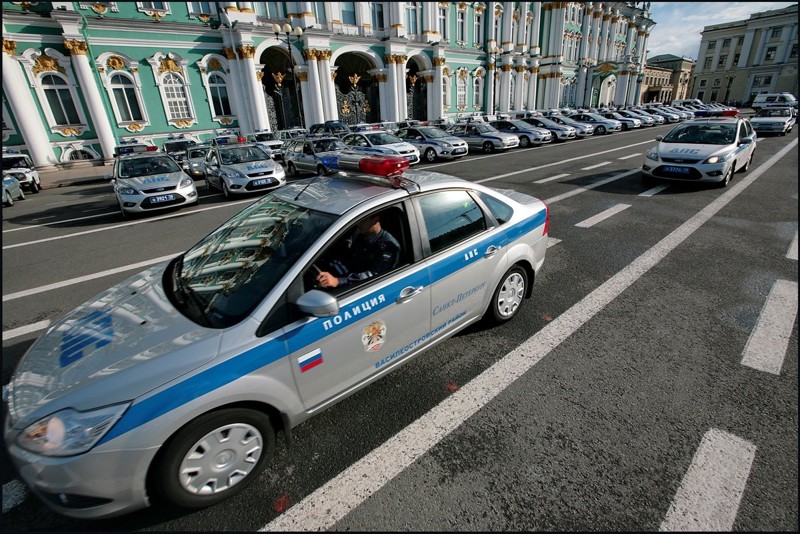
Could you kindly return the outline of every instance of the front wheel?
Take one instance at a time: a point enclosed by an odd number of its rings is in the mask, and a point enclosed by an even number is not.
[[[36,182],[37,181],[33,181],[31,189],[32,194],[38,194],[41,190],[42,189],[41,184]]]
[[[22,187],[20,187],[19,193],[18,200],[23,200],[25,199],[25,195],[24,191]]]
[[[224,179],[221,179],[222,190],[226,198],[230,198],[230,192],[228,187]]]
[[[497,287],[493,295],[491,303],[491,319],[496,323],[502,323],[508,321],[516,315],[523,302],[528,283],[526,270],[518,266],[514,266],[505,273],[500,283]]]
[[[751,165],[754,155],[755,152],[753,152],[743,165],[737,172],[742,173],[746,173],[749,169]]]
[[[327,172],[327,170],[325,166],[320,164],[320,165],[317,166],[317,174],[320,175],[325,175]]]
[[[488,141],[483,144],[482,149],[484,153],[493,153],[495,149],[494,145],[492,142]]]
[[[598,135],[604,135],[606,132],[606,128],[603,126],[597,126],[595,129],[595,134]]]
[[[14,205],[14,201],[11,194],[9,193],[5,196],[4,204],[6,207],[10,207]]]
[[[424,152],[424,157],[426,161],[431,163],[436,161],[437,157],[436,155],[436,151],[432,148],[427,148]]]
[[[732,164],[729,169],[726,173],[722,181],[717,183],[718,187],[723,188],[727,187],[731,180],[735,170],[733,164]]]
[[[263,469],[275,451],[275,434],[268,416],[261,412],[240,408],[232,408],[209,413],[201,416],[175,434],[154,466],[152,473],[154,487],[168,503],[186,508],[199,508],[212,505],[238,493],[253,481]]]
[[[289,174],[293,177],[297,177],[299,174],[295,166],[291,161],[287,165],[287,169]]]
[[[530,139],[526,136],[523,136],[519,137],[519,146],[522,148],[527,148],[531,145]]]

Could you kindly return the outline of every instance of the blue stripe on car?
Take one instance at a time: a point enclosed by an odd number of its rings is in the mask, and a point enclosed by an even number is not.
[[[326,319],[317,318],[295,328],[287,333],[188,378],[132,405],[110,431],[99,441],[98,445],[108,442],[173,410],[197,398],[251,373],[292,353],[305,346],[317,343],[326,336],[350,325],[349,321],[324,329]],[[475,245],[452,252],[431,266],[431,285],[482,259],[482,255],[469,256],[464,252],[497,243],[499,237],[501,246],[505,246],[520,237],[534,230],[545,223],[546,213],[544,209],[533,216]],[[425,273],[418,271],[394,282],[386,287],[375,291],[348,306],[343,307],[342,311],[364,303],[375,301],[380,294],[386,296],[383,302],[371,306],[369,311],[362,312],[360,318],[370,315],[393,303],[401,290],[411,284],[418,284],[426,278]]]

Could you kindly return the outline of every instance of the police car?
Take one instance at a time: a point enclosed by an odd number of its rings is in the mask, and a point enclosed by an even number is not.
[[[758,111],[755,115],[750,118],[751,124],[756,131],[763,134],[776,134],[785,135],[791,132],[796,122],[796,112],[794,108],[786,107],[767,107]]]
[[[17,179],[23,188],[32,193],[38,193],[42,188],[40,177],[33,164],[29,156],[14,150],[4,149],[2,153],[2,160],[3,164],[2,168],[3,172]]]
[[[273,190],[238,213],[183,254],[116,285],[59,319],[26,351],[6,389],[5,441],[10,455],[27,485],[51,508],[70,517],[95,518],[124,514],[158,501],[185,508],[205,507],[237,493],[259,476],[275,453],[277,431],[288,435],[294,427],[485,316],[491,322],[506,322],[518,314],[546,258],[549,211],[541,200],[513,191],[502,191],[428,170],[408,171],[409,161],[398,157],[366,157],[353,154],[329,157],[327,164],[334,174],[299,180]],[[396,262],[383,274],[330,291],[314,286],[319,271],[340,254],[361,220],[376,216],[401,246]]]
[[[123,217],[133,214],[147,213],[163,209],[187,205],[195,205],[199,203],[199,198],[193,181],[184,171],[181,166],[165,153],[158,151],[158,147],[141,144],[118,146],[115,151],[117,155],[113,168],[112,183]]]
[[[186,157],[183,162],[183,168],[188,174],[194,178],[205,178],[205,168],[204,166],[205,158],[213,145],[209,144],[202,144],[191,147],[189,147],[186,152]]]
[[[348,134],[344,136],[342,140],[344,144],[350,146],[349,150],[358,153],[368,155],[398,155],[409,160],[411,164],[419,163],[420,155],[419,151],[415,146],[386,131],[376,130]]]
[[[246,143],[246,138],[225,136],[216,139],[216,145],[208,151],[204,163],[204,169],[207,189],[215,188],[221,190],[227,198],[232,195],[266,191],[283,185],[286,179],[283,167],[277,163],[259,145]]]
[[[468,153],[468,147],[465,141],[457,137],[448,134],[440,128],[435,126],[420,126],[416,127],[403,128],[396,132],[397,137],[414,145],[424,158],[426,162],[432,163],[438,159],[454,159],[462,157]]]
[[[475,122],[468,123],[458,123],[451,127],[447,132],[451,135],[463,139],[467,144],[469,149],[480,150],[486,153],[492,153],[496,151],[502,151],[519,146],[520,142],[519,137],[515,135],[501,132],[487,123]]]
[[[735,172],[746,172],[751,164],[756,147],[757,135],[748,119],[728,117],[719,118],[695,119],[683,122],[674,128],[665,136],[656,136],[657,145],[647,151],[642,168],[642,174],[644,182],[651,182],[655,179],[702,182],[713,182],[722,187],[727,186]]]
[[[268,131],[258,131],[247,136],[247,141],[261,146],[273,159],[282,158],[281,151],[284,141],[275,133]]]

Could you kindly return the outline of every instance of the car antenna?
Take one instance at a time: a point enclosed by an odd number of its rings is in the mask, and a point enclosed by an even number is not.
[[[321,175],[317,174],[314,178],[307,183],[303,188],[296,196],[296,197],[292,200],[297,201],[301,195],[302,195],[309,186],[314,183],[316,179]]]

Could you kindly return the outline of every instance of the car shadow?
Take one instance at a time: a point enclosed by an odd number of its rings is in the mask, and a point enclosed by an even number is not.
[[[649,183],[644,183],[641,172],[637,172],[623,178],[592,188],[592,190],[607,193],[622,195],[638,195],[659,186],[669,186],[657,193],[659,196],[688,194],[698,191],[720,188],[715,183],[703,182],[684,182],[660,180],[656,179]],[[578,187],[589,187],[598,182],[625,171],[625,170],[585,175],[570,179],[560,180],[556,183],[569,184]],[[734,183],[738,175],[735,175],[731,183]]]

